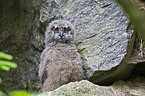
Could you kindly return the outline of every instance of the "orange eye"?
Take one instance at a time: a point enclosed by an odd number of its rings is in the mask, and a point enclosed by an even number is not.
[[[54,29],[54,30],[57,34],[59,30],[58,27]]]
[[[65,26],[64,31],[66,34],[68,31],[68,30]]]

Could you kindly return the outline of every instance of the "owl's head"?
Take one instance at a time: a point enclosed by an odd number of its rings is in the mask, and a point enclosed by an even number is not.
[[[73,25],[69,22],[64,20],[56,20],[52,22],[51,22],[47,28],[46,33],[46,37],[45,41],[46,39],[46,44],[53,42],[67,43],[71,43],[73,41],[74,37],[74,29]]]

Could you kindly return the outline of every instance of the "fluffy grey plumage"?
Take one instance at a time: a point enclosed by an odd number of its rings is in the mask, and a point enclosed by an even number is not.
[[[39,77],[43,84],[43,86],[42,90],[45,91],[51,91],[55,89],[64,84],[68,83],[72,81],[77,81],[83,79],[84,76],[82,66],[82,62],[80,54],[77,51],[77,49],[73,41],[74,37],[74,28],[70,22],[62,20],[56,20],[49,24],[49,26],[46,31],[46,33],[45,31],[46,36],[45,40],[46,46],[45,50],[42,52],[40,60],[39,71]]]
[[[48,26],[46,31],[45,34],[45,38],[46,36],[45,41],[46,47],[49,46],[50,46],[56,43],[67,43],[65,44],[69,43],[69,44],[73,43],[74,35],[75,33],[74,32],[75,30],[73,26],[70,22],[63,20],[56,20],[52,22],[51,22],[49,26]]]

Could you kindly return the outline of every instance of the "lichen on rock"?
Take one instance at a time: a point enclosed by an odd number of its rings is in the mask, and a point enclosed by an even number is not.
[[[118,81],[111,86],[102,86],[96,85],[86,80],[83,80],[79,82],[72,82],[68,84],[62,86],[55,90],[50,92],[40,93],[39,95],[35,95],[35,94],[31,96],[144,96],[145,92],[145,89],[143,87],[145,83],[145,78],[141,77],[132,77],[132,80],[125,81],[119,80],[121,81]]]
[[[76,34],[75,35],[75,39],[74,39],[77,46],[78,50],[81,54],[83,61],[84,61],[85,71],[88,78],[92,76],[94,72],[102,72],[106,71],[106,72],[119,65],[127,53],[127,51],[128,41],[131,39],[132,31],[130,30],[127,31],[127,27],[129,22],[129,19],[127,15],[122,9],[116,2],[115,0],[85,0],[74,0],[76,1],[68,0],[46,0],[46,1],[42,7],[40,17],[40,21],[43,22],[48,21],[47,27],[48,26],[50,21],[56,19],[62,19],[70,21],[75,27]],[[114,70],[107,74],[106,76],[109,76],[109,74],[114,72],[116,70]],[[131,73],[129,72],[125,74],[122,74],[127,76]],[[99,78],[105,77],[102,73],[100,77],[99,75]],[[130,68],[130,72],[132,70],[131,66]],[[131,49],[133,48],[128,48]],[[103,80],[106,78],[102,79]]]

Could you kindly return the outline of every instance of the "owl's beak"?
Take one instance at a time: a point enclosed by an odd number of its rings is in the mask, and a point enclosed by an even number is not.
[[[63,31],[58,32],[61,33],[59,35],[61,38],[62,40],[62,38],[64,35],[63,36]]]

